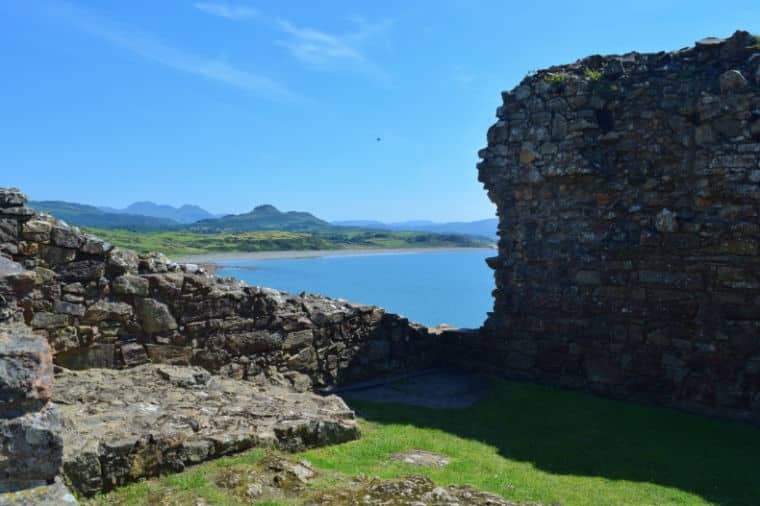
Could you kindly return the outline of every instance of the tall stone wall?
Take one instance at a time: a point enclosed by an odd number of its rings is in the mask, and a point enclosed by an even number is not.
[[[249,286],[236,280],[209,275],[195,265],[179,265],[158,254],[139,256],[131,251],[123,251],[47,215],[25,207],[26,197],[15,189],[0,189],[0,254],[22,266],[29,292],[11,305],[1,298],[0,311],[12,311],[19,305],[25,323],[50,343],[57,363],[71,369],[95,367],[114,368],[129,367],[148,362],[203,366],[211,372],[238,379],[259,378],[274,379],[302,390],[323,387],[428,367],[437,362],[439,333],[378,308],[310,294],[293,295],[266,288]]]
[[[482,362],[501,374],[629,398],[650,400],[687,409],[760,421],[760,78],[760,42],[744,31],[726,40],[706,39],[692,47],[669,53],[592,56],[570,65],[549,68],[528,76],[516,89],[504,93],[497,121],[488,132],[488,147],[480,151],[479,177],[499,211],[499,257],[488,259],[496,278],[494,309],[484,327]]]

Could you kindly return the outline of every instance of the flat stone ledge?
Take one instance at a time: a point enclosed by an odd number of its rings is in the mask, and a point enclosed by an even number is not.
[[[287,388],[212,376],[204,368],[148,364],[128,370],[91,369],[84,371],[64,371],[55,378],[53,397],[61,412],[64,446],[63,470],[66,480],[77,493],[88,496],[143,478],[184,470],[185,466],[255,447],[275,447],[289,452],[355,440],[361,435],[353,413],[340,398],[333,396],[322,397],[312,393],[299,393]]]

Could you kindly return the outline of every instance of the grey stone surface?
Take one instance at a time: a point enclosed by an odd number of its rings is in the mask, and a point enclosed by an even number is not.
[[[0,418],[0,483],[11,481],[52,481],[59,473],[62,461],[63,443],[60,433],[60,424],[57,406],[48,404],[37,411],[30,411],[14,418]]]
[[[339,397],[324,397],[266,383],[245,382],[213,376],[203,368],[147,364],[125,370],[90,369],[85,371],[63,371],[56,379],[53,399],[60,407],[64,444],[63,467],[66,478],[74,490],[87,496],[132,481],[166,472],[178,471],[191,464],[253,447],[277,447],[290,452],[357,439],[360,433],[352,412]]]
[[[0,506],[71,506],[79,504],[76,498],[60,480],[58,480],[49,485],[45,483],[30,483],[16,491],[6,491],[0,490]]]

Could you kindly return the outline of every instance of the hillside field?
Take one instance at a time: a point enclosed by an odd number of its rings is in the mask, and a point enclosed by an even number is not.
[[[277,231],[258,231],[234,233],[218,233],[212,234],[183,231],[141,232],[126,230],[86,228],[87,231],[121,248],[131,249],[141,253],[152,251],[159,251],[171,257],[210,253],[292,250],[327,250],[373,248],[418,248],[441,247],[487,247],[492,244],[486,240],[453,234],[438,234],[419,232],[394,232],[375,230],[358,230],[350,229],[320,233]]]

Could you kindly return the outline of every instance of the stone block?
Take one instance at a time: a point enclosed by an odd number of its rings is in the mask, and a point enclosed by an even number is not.
[[[98,323],[104,321],[114,321],[125,322],[133,316],[134,312],[132,306],[126,303],[120,302],[112,302],[105,300],[100,300],[88,307],[85,314],[85,321],[91,323]]]
[[[0,419],[0,463],[0,483],[8,481],[52,481],[58,474],[61,468],[63,452],[63,443],[58,408],[53,404],[48,404],[39,411],[32,411],[17,417],[8,419]]]
[[[302,330],[304,331],[292,332],[286,335],[282,345],[283,350],[288,351],[298,350],[313,343],[314,339],[314,335],[312,330]]]
[[[94,368],[101,368],[112,369],[116,367],[115,352],[115,345],[111,343],[100,343],[90,346],[78,347],[67,351],[61,352],[56,354],[55,359],[56,364],[67,369],[76,370],[84,370]]]
[[[167,305],[152,298],[140,298],[135,301],[135,306],[136,314],[144,331],[150,335],[169,332],[178,328],[177,324]]]
[[[125,366],[132,367],[146,363],[149,361],[148,355],[143,345],[139,343],[131,342],[133,343],[123,343],[120,347],[122,360]]]
[[[82,261],[72,262],[59,270],[60,280],[68,282],[80,282],[97,281],[105,272],[105,265],[102,261],[90,260],[84,260]]]
[[[0,208],[16,207],[24,205],[28,199],[19,189],[5,187],[0,189]]]
[[[601,285],[601,275],[599,271],[592,271],[582,270],[577,273],[575,277],[576,284],[585,285]]]
[[[54,304],[54,308],[57,313],[68,315],[83,317],[85,314],[85,306],[81,304],[63,301],[56,301]]]
[[[192,348],[183,346],[164,345],[150,344],[146,344],[145,347],[149,358],[151,362],[159,364],[182,365],[190,365],[193,361],[193,352]]]
[[[118,277],[113,281],[112,286],[113,293],[118,295],[137,296],[146,297],[149,292],[149,281],[141,276],[129,274],[125,274]]]
[[[19,222],[14,219],[4,219],[0,218],[0,243],[16,243],[19,238]]]
[[[30,323],[31,327],[38,329],[50,329],[66,327],[69,324],[70,320],[68,315],[49,312],[39,312],[34,314]]]
[[[138,272],[138,255],[131,251],[127,251],[117,248],[113,248],[110,252],[106,263],[108,275],[115,277],[124,274]]]
[[[52,229],[52,241],[54,245],[65,248],[75,249],[79,249],[84,242],[84,237],[80,230],[75,227],[71,227],[67,225],[63,225],[59,222],[54,225]]]
[[[7,416],[29,409],[38,409],[50,400],[52,390],[53,372],[51,351],[47,341],[42,337],[31,335],[27,327],[20,325],[14,326],[8,325],[0,328],[0,417]]]
[[[37,219],[25,222],[22,227],[22,237],[26,240],[36,242],[47,242],[50,240],[52,228],[52,224],[50,221],[42,220],[35,220]]]

